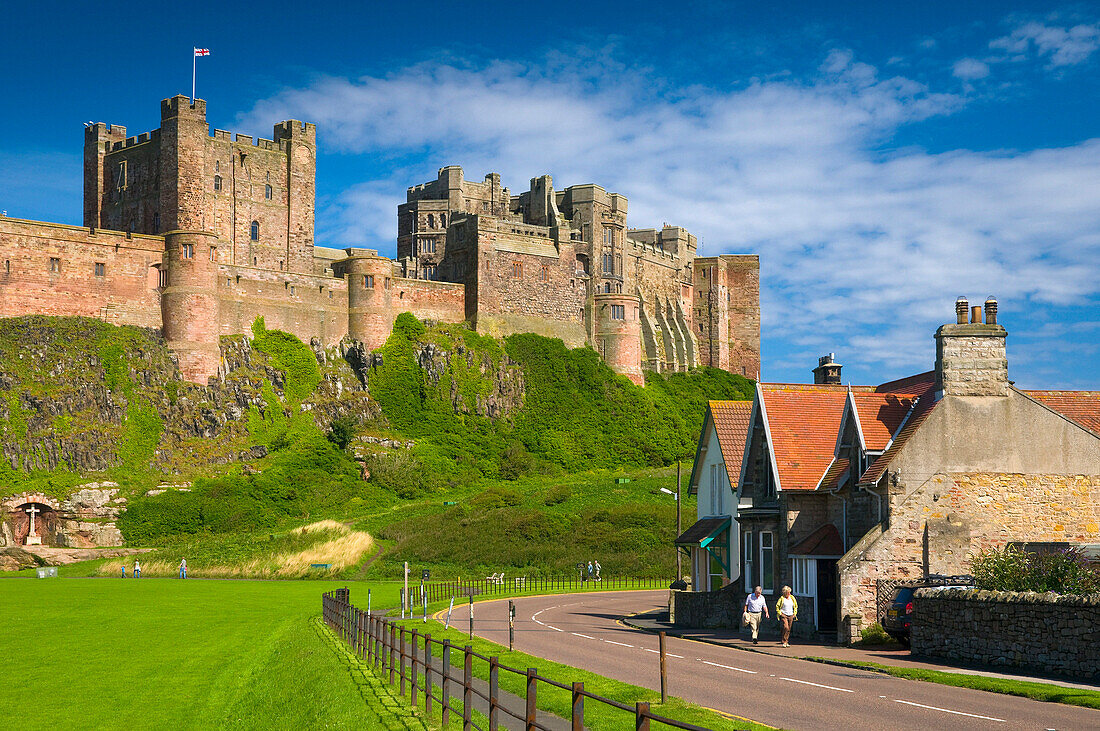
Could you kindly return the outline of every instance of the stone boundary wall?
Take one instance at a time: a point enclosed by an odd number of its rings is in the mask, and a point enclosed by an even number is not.
[[[670,611],[674,626],[685,628],[726,628],[741,629],[747,634],[750,630],[741,627],[741,618],[747,593],[738,585],[732,584],[717,591],[707,592],[671,591]],[[792,629],[792,636],[807,637],[814,635],[813,613],[814,599],[810,597],[795,596],[799,603],[799,616]],[[779,628],[774,609],[778,594],[765,594],[771,619],[763,619],[760,630],[761,635],[779,636]]]
[[[1100,678],[1100,594],[1082,596],[957,589],[934,590],[922,589],[915,593],[911,642],[912,654],[966,663],[1007,666],[1092,680]]]

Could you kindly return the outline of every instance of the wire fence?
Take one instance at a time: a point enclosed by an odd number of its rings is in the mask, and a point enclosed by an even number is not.
[[[538,675],[537,668],[520,669],[501,664],[497,656],[486,656],[474,651],[470,645],[459,648],[447,640],[432,639],[431,635],[364,611],[350,604],[350,589],[344,588],[322,594],[322,620],[388,683],[398,688],[401,696],[407,696],[411,707],[422,707],[430,719],[438,714],[445,728],[460,714],[463,731],[497,731],[502,714],[522,723],[525,731],[550,731],[545,713],[537,708],[540,684],[571,693],[570,723],[574,731],[583,730],[586,700],[605,705],[623,712],[623,728],[632,717],[636,731],[649,731],[651,722],[672,728],[690,731],[708,731],[702,727],[653,714],[649,702],[637,702],[632,706],[585,691],[583,682],[563,683]],[[524,677],[523,710],[512,709],[501,703],[500,676],[502,672]],[[473,716],[476,697],[486,709],[487,726],[475,724]],[[475,682],[474,662],[487,664],[488,683]],[[442,648],[441,658],[434,656],[432,648]]]

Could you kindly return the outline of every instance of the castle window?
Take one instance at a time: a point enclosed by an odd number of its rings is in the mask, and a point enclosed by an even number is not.
[[[427,225],[429,229],[435,228],[435,219],[433,214],[428,214],[427,221]]]
[[[167,270],[161,267],[158,271],[158,286],[162,288],[166,287],[168,282]]]
[[[625,320],[625,305],[611,305],[611,320]]]
[[[217,192],[222,190],[222,177],[219,175],[214,175],[214,191]]]
[[[623,260],[622,255],[617,255],[616,260],[617,258],[616,265],[616,273],[621,277],[623,273]]]
[[[522,263],[518,262],[514,262],[512,266],[512,276],[515,278],[522,278],[523,270]]]
[[[227,277],[226,280],[226,286],[228,287],[232,285],[232,279],[229,277]]]
[[[50,273],[60,273],[60,259],[55,257],[51,257],[49,261],[49,269]]]
[[[621,293],[622,291],[622,285],[623,284],[620,283],[616,284],[616,291],[617,293]]]
[[[94,265],[94,272],[95,276],[100,277],[105,277],[105,263],[101,262],[96,262]]]
[[[284,269],[284,264],[283,260],[280,260],[279,263],[279,269],[282,270]]]
[[[435,280],[436,269],[436,265],[426,265],[423,267],[424,279],[431,280]]]
[[[260,227],[259,222],[255,220],[251,222],[250,229],[250,239],[253,241],[259,241],[259,235]]]
[[[128,161],[123,160],[118,163],[116,178],[116,186],[119,191],[126,190],[128,183]]]
[[[390,279],[391,278],[388,277],[384,278],[384,289],[389,289],[390,287]]]
[[[442,227],[446,227],[446,215],[444,214],[440,214],[440,226]]]
[[[614,274],[614,256],[610,253],[605,253],[602,257],[603,272],[606,274]]]
[[[180,255],[181,259],[185,259],[189,260],[193,258],[194,254],[194,248],[192,244],[182,244],[180,247]]]
[[[215,161],[215,172],[219,172],[220,170],[220,161]]]
[[[11,267],[10,260],[5,260],[5,273],[9,275],[11,271]]]
[[[258,265],[258,258],[254,256],[253,261],[253,265],[256,266]]]
[[[615,240],[614,229],[610,228],[604,228],[605,244],[614,246]]]
[[[217,252],[216,247],[211,246],[209,249],[209,257],[210,261],[215,262],[217,261],[216,251]]]
[[[374,289],[374,275],[364,275],[363,280],[363,284],[365,288],[369,288]]]
[[[610,293],[611,291],[611,285],[609,282],[604,284],[604,293]]]
[[[290,293],[293,297],[294,296],[296,291],[294,285],[290,286]]]
[[[540,277],[541,281],[550,281],[550,269],[549,265],[543,264],[540,270]]]
[[[272,199],[273,190],[271,185],[265,185],[265,199],[270,200]]]
[[[269,171],[265,173],[265,180],[268,182],[270,182],[271,177],[270,172],[271,171]]]

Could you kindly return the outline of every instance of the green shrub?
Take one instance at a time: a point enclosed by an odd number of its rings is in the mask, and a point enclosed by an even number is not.
[[[289,402],[296,403],[306,399],[321,381],[320,367],[312,350],[294,335],[282,331],[266,329],[263,317],[259,317],[252,325],[253,339],[252,344],[254,348],[267,354],[273,366],[286,374],[285,392]]]
[[[468,505],[484,510],[492,510],[520,505],[523,500],[522,494],[517,490],[500,486],[490,488],[480,493],[468,501]]]
[[[572,496],[572,488],[567,484],[559,484],[553,486],[548,490],[543,503],[548,506],[558,505],[569,500]]]
[[[865,645],[881,645],[896,642],[883,628],[879,623],[876,622],[861,630],[861,642]]]
[[[970,568],[978,588],[996,591],[1013,591],[1052,592],[1070,594],[1084,594],[1100,592],[1100,569],[1092,568],[1081,552],[1075,548],[1044,554],[1023,551],[1014,547],[984,549],[970,559]]]
[[[354,416],[346,415],[337,418],[333,421],[327,434],[328,440],[341,450],[346,450],[349,445],[355,436],[358,423]]]
[[[521,443],[513,442],[500,457],[500,464],[499,471],[502,478],[510,480],[515,480],[530,473],[534,466],[534,460]]]

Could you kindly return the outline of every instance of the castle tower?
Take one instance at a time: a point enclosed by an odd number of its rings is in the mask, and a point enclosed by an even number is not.
[[[349,249],[347,263],[348,301],[348,333],[350,337],[362,341],[369,351],[384,344],[391,331],[394,315],[390,305],[391,293],[392,260],[378,255],[376,251]]]
[[[641,365],[641,351],[640,302],[638,296],[619,293],[601,293],[594,295],[596,342],[600,354],[611,369],[630,378],[635,384],[644,385],[644,380]]]
[[[126,136],[126,128],[119,125],[110,125],[103,123],[95,123],[85,128],[84,155],[84,198],[83,225],[92,228],[104,228],[103,211],[104,196],[108,185],[107,172],[104,162],[105,157],[114,143],[124,143]]]
[[[162,101],[161,110],[159,169],[160,173],[159,200],[160,223],[165,231],[186,230],[214,230],[213,221],[207,222],[205,214],[205,159],[209,134],[206,119],[206,101],[199,99],[192,101],[186,96],[178,95]]]
[[[311,272],[313,265],[315,201],[316,143],[316,125],[289,119],[274,126],[274,142],[281,148],[285,148],[287,171],[286,175],[287,215],[287,270],[297,272]]]
[[[219,334],[219,302],[217,294],[217,238],[213,232],[192,230],[178,230],[165,233],[165,251],[162,266],[166,273],[166,283],[161,296],[161,312],[163,324],[163,334],[168,346],[177,356],[181,372],[185,380],[203,384],[218,373],[220,361]]]

